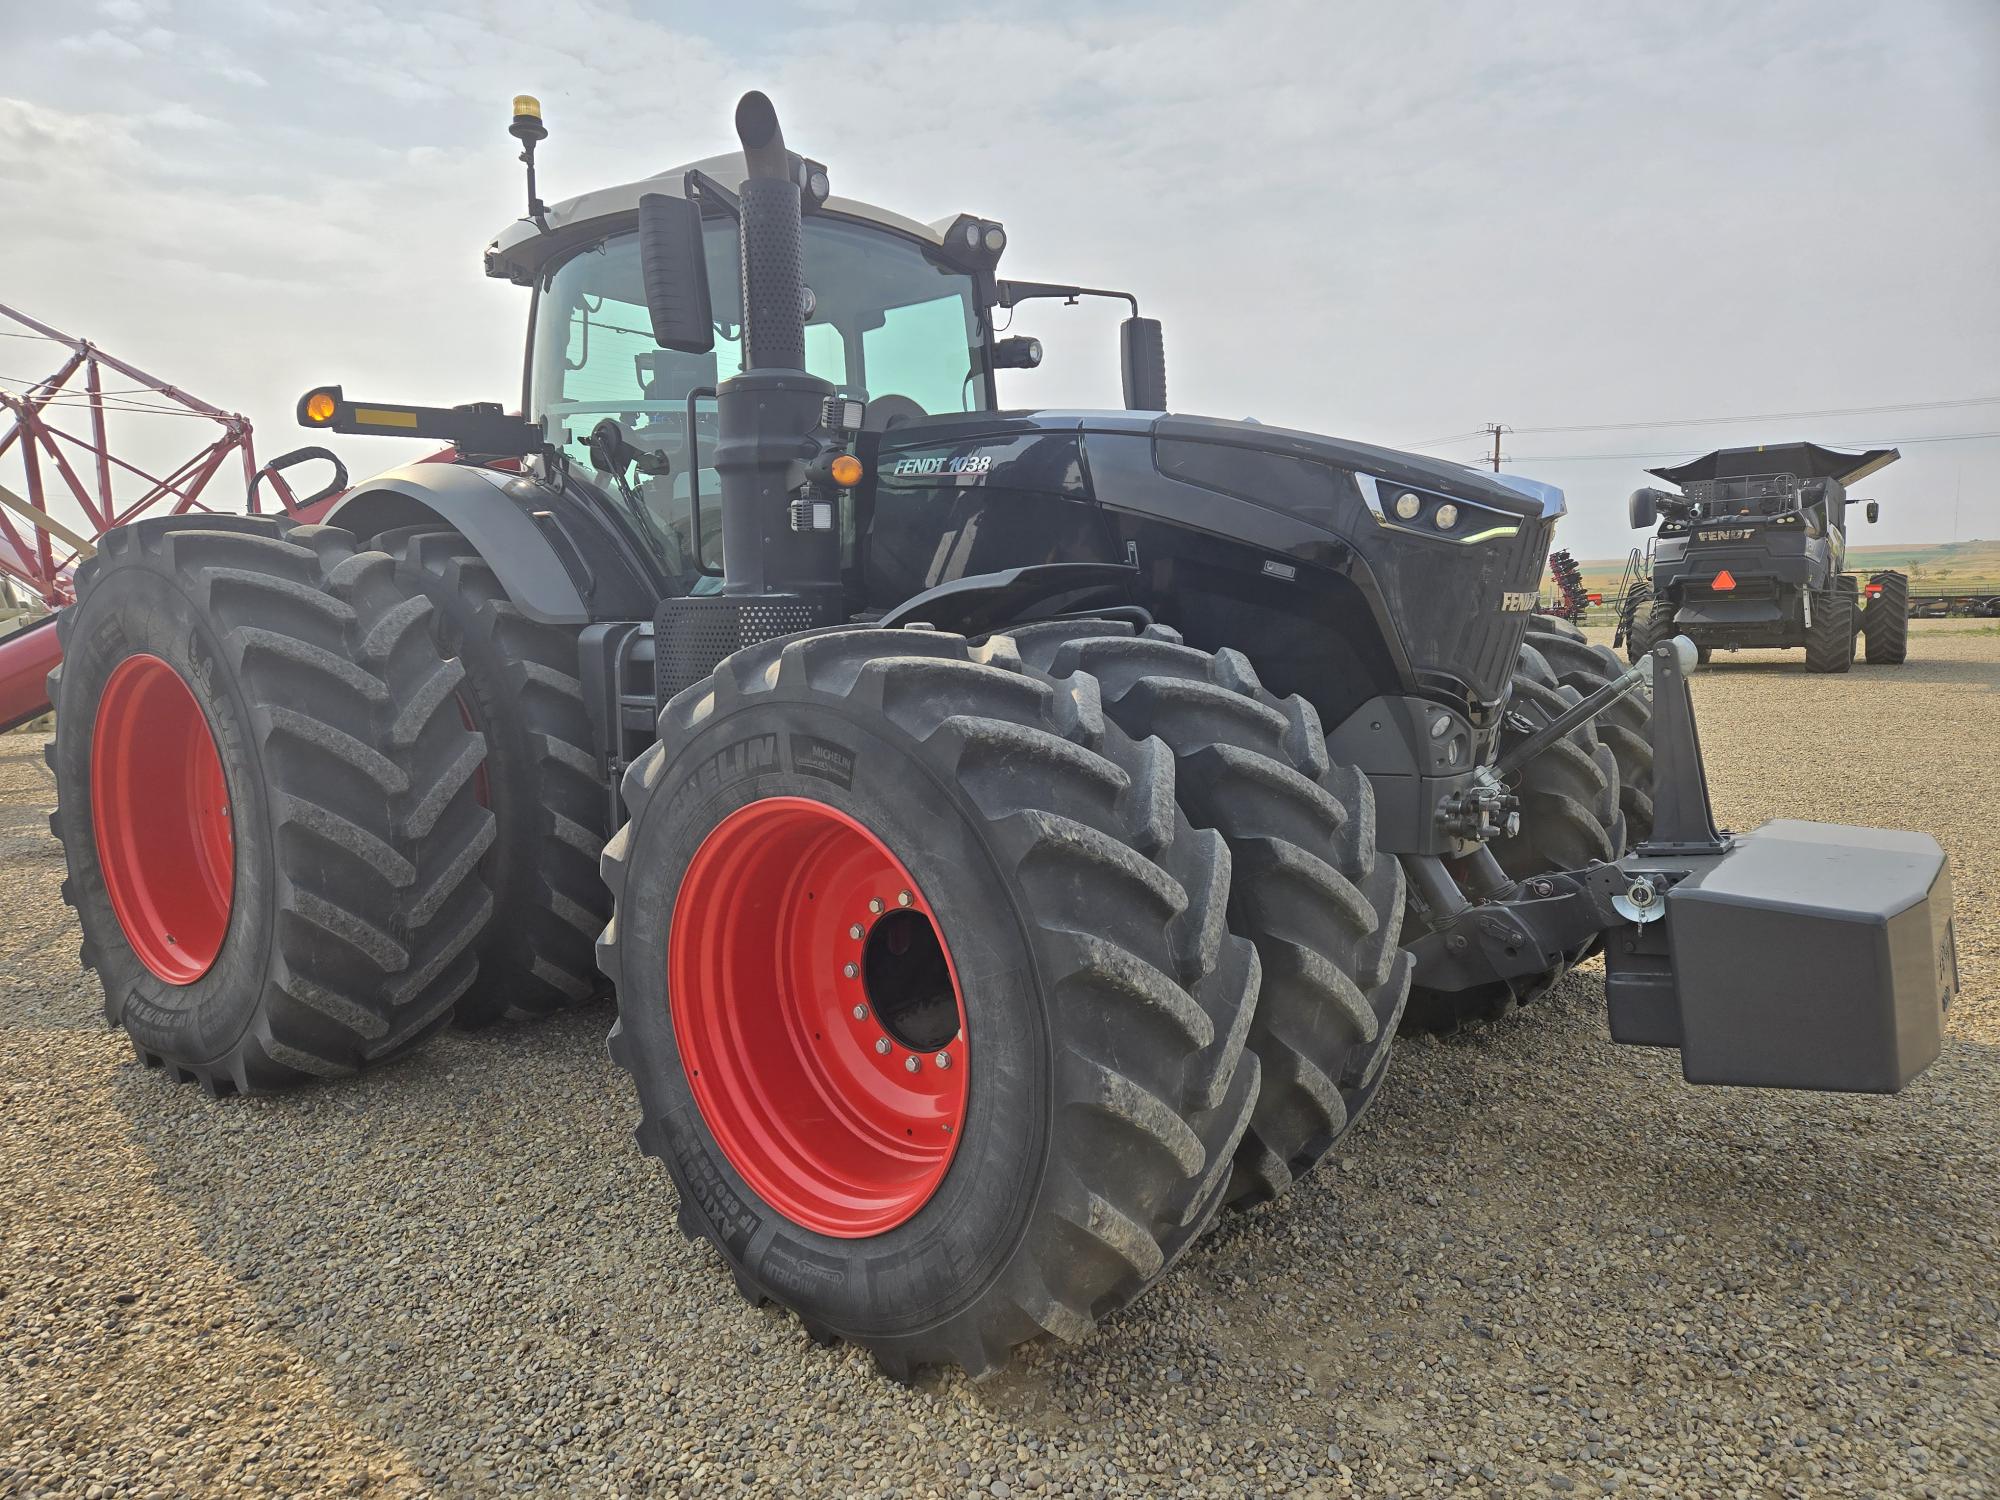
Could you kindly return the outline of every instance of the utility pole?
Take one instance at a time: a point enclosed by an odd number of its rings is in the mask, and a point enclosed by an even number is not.
[[[1494,472],[1499,473],[1503,457],[1501,450],[1501,438],[1503,434],[1514,430],[1499,423],[1488,423],[1485,430],[1492,438],[1491,466]]]

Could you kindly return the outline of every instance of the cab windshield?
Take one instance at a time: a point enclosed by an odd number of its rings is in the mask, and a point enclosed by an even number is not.
[[[716,220],[704,229],[716,342],[713,351],[699,356],[662,349],[653,340],[643,292],[636,233],[616,234],[564,262],[544,283],[536,308],[528,397],[529,414],[543,418],[580,473],[620,506],[626,503],[616,483],[593,467],[585,440],[599,421],[613,417],[636,448],[665,450],[672,472],[637,484],[637,525],[683,590],[701,590],[720,568],[720,516],[713,462],[713,397],[695,400],[693,433],[688,432],[689,392],[710,389],[741,370],[741,324],[736,225]],[[983,326],[972,278],[939,266],[913,239],[817,214],[805,220],[805,261],[809,291],[805,344],[807,368],[849,397],[869,402],[871,427],[894,417],[985,410],[989,404]],[[700,519],[696,526],[695,485],[698,480]]]

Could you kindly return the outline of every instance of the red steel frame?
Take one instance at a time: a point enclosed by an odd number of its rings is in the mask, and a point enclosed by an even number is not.
[[[249,511],[259,511],[254,485],[258,471],[249,419],[213,406],[85,341],[66,334],[2,303],[0,317],[65,348],[67,356],[53,374],[19,394],[0,387],[0,407],[12,412],[13,421],[0,435],[0,459],[19,444],[28,506],[49,522],[47,464],[81,510],[93,542],[106,531],[163,505],[167,514],[201,511],[240,511],[241,504],[204,505],[201,495],[232,455],[240,454]],[[0,504],[0,571],[22,581],[53,608],[72,601],[71,571],[86,551],[63,538],[59,521],[55,529]],[[108,411],[170,411],[208,418],[222,429],[216,438],[165,475],[155,475],[114,453],[106,436]],[[51,410],[75,409],[80,394],[88,436],[69,431],[50,420]],[[147,487],[133,500],[114,499],[114,470],[135,477]],[[287,512],[296,508],[296,498],[280,475],[266,475]],[[102,372],[108,368],[144,392],[107,392]],[[88,458],[89,483],[71,458]],[[144,397],[164,398],[164,405]]]

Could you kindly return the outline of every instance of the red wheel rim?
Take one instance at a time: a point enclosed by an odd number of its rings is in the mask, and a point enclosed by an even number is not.
[[[879,1234],[908,1220],[928,1201],[946,1172],[961,1135],[969,1081],[965,1015],[955,970],[922,891],[879,837],[846,813],[809,799],[785,797],[755,801],[725,818],[701,843],[683,878],[669,935],[668,976],[671,1015],[684,1069],[702,1117],[730,1162],[755,1192],[786,1218],[818,1233],[851,1239]]]
[[[211,968],[226,936],[232,903],[234,862],[230,799],[216,742],[197,699],[175,668],[157,656],[140,653],[121,662],[106,681],[95,716],[91,773],[94,832],[99,859],[111,905],[130,946],[147,970],[170,985],[187,985]]]

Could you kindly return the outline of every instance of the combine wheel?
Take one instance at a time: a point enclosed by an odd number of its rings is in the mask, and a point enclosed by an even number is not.
[[[66,848],[65,899],[79,910],[83,962],[103,980],[108,1018],[128,1031],[142,1060],[217,1093],[248,1091],[349,1072],[406,1048],[441,1023],[476,976],[474,940],[492,905],[477,868],[493,838],[493,821],[473,796],[483,748],[452,704],[462,672],[438,656],[427,629],[430,605],[398,588],[393,561],[335,528],[250,518],[195,515],[142,521],[106,534],[101,552],[78,571],[78,603],[61,615],[65,662],[50,684],[59,726],[51,754],[61,802],[50,823]]]
[[[467,722],[487,739],[487,758],[478,791],[495,816],[496,840],[482,870],[494,896],[494,911],[480,943],[480,982],[455,1008],[456,1023],[471,1028],[505,1017],[537,1017],[590,996],[600,983],[593,950],[611,905],[596,866],[605,840],[606,799],[596,766],[578,669],[576,631],[532,623],[507,599],[492,570],[458,533],[421,526],[383,534],[372,544],[395,557],[401,586],[433,602],[432,632],[444,656],[457,659],[466,673],[457,700]]]
[[[1175,760],[1158,742],[1136,743],[1105,718],[1091,677],[1052,681],[1024,669],[1010,640],[975,647],[943,632],[840,630],[744,649],[665,708],[660,737],[624,779],[631,820],[607,845],[602,866],[616,903],[598,955],[619,993],[611,1056],[634,1077],[643,1114],[638,1139],[674,1176],[684,1231],[716,1245],[747,1296],[791,1306],[816,1338],[858,1341],[897,1377],[928,1363],[957,1363],[975,1375],[997,1370],[1011,1346],[1045,1331],[1076,1340],[1158,1278],[1219,1206],[1258,1091],[1258,1064],[1243,1053],[1257,992],[1257,952],[1227,928],[1231,859],[1220,835],[1190,827],[1175,803]]]
[[[1907,656],[1909,608],[1909,585],[1907,576],[1896,571],[1875,573],[1870,580],[1870,587],[1875,590],[1861,616],[1861,626],[1865,639],[1864,660],[1871,665],[1893,665],[1905,663]]]
[[[1617,766],[1620,808],[1625,816],[1625,848],[1636,846],[1650,836],[1653,819],[1653,755],[1651,742],[1652,700],[1645,687],[1626,694],[1593,722],[1600,744],[1611,750]],[[1586,697],[1626,671],[1613,651],[1590,643],[1578,628],[1552,616],[1533,616],[1529,624],[1528,644],[1539,651],[1560,684]]]
[[[1806,669],[1813,673],[1843,673],[1849,671],[1853,662],[1855,639],[1855,599],[1853,593],[1836,587],[1823,591],[1814,591],[1811,596],[1811,618],[1806,631]]]
[[[1627,591],[1623,603],[1620,622],[1629,662],[1636,664],[1656,644],[1654,615],[1656,606],[1654,590],[1650,582],[1640,581],[1632,584]]]
[[[1176,633],[1156,625],[1135,636],[1131,626],[1111,621],[1058,621],[1025,626],[1010,633],[1028,663],[1061,679],[1088,672],[1099,684],[1106,715],[1134,738],[1157,736],[1176,756],[1180,803],[1193,825],[1221,832],[1232,855],[1231,929],[1257,945],[1263,983],[1249,1043],[1261,1066],[1261,1093],[1251,1129],[1239,1150],[1230,1201],[1240,1207],[1274,1198],[1314,1164],[1367,1107],[1380,1083],[1408,990],[1409,961],[1398,946],[1404,885],[1399,862],[1376,852],[1372,791],[1358,770],[1330,763],[1318,715],[1301,697],[1279,698],[1261,685],[1248,659],[1232,649],[1212,654],[1184,646]]]
[[[1593,723],[1587,721],[1520,769],[1513,788],[1521,800],[1521,832],[1490,846],[1504,871],[1517,881],[1550,871],[1580,869],[1593,862],[1616,860],[1627,847],[1627,823],[1621,804],[1619,766],[1615,753],[1599,739]],[[1438,1033],[1452,1031],[1468,1021],[1497,1019],[1545,994],[1570,966],[1595,951],[1593,943],[1568,956],[1564,964],[1542,975],[1451,991],[1412,987],[1405,1023],[1406,1029]],[[1561,683],[1533,637],[1521,647],[1510,691],[1500,753],[1580,700],[1578,689]]]

